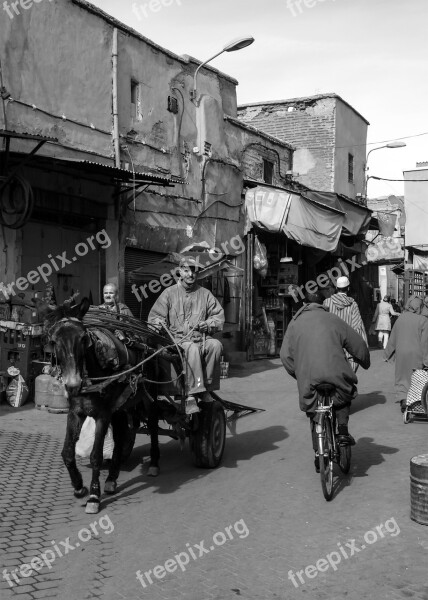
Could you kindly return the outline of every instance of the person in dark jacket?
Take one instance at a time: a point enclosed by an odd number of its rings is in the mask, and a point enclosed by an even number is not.
[[[344,349],[366,370],[370,365],[370,357],[367,345],[361,336],[343,320],[322,306],[323,299],[320,293],[306,294],[306,302],[293,318],[287,329],[280,353],[281,360],[288,373],[297,380],[300,407],[311,419],[312,440],[315,453],[317,449],[317,439],[313,421],[316,405],[316,386],[321,383],[330,383],[336,387],[335,405],[339,432],[339,442],[343,444],[354,445],[356,440],[348,432],[348,425],[351,401],[356,397],[358,379],[345,355]],[[315,467],[319,469],[319,458],[316,456]]]
[[[406,304],[404,311],[398,318],[392,330],[391,336],[385,349],[385,358],[389,360],[395,353],[395,386],[396,400],[400,402],[402,413],[405,410],[407,394],[410,387],[412,373],[414,369],[421,369],[428,368],[428,321],[426,317],[421,314],[423,304],[423,300],[419,297],[415,296],[411,296]]]

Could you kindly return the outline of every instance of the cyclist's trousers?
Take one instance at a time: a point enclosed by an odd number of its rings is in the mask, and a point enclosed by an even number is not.
[[[348,425],[349,418],[351,405],[348,404],[339,408],[335,408],[337,424],[339,425]],[[316,431],[314,417],[316,416],[315,413],[311,413],[307,412],[306,414],[310,419],[311,430],[312,438],[312,442],[314,451],[318,451],[318,437]]]

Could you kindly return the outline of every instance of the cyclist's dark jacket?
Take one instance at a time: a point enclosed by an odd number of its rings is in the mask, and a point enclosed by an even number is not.
[[[299,394],[299,402],[301,410],[313,412],[315,403],[314,385],[324,382],[332,384],[336,387],[339,399],[348,404],[356,395],[357,377],[345,356],[344,349],[348,351],[361,366],[366,369],[370,367],[370,357],[368,348],[362,337],[340,318],[330,313],[322,305],[311,303],[303,306],[289,324],[281,349],[280,356],[283,364],[288,373],[297,379]]]

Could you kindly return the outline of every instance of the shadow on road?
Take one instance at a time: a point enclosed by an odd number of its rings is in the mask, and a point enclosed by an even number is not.
[[[248,431],[232,437],[227,438],[226,445],[225,454],[221,465],[228,468],[236,468],[239,461],[248,460],[257,455],[276,450],[278,447],[275,443],[287,439],[288,435],[285,427],[277,425],[278,426],[271,426],[261,430]]]
[[[193,466],[187,442],[182,452],[176,450],[178,445],[176,441],[161,445],[160,475],[156,478],[147,477],[147,462],[142,466],[141,474],[129,480],[119,484],[117,493],[111,497],[103,497],[103,508],[114,502],[120,502],[140,493],[145,490],[156,493],[165,494],[173,493],[189,482],[215,474],[214,469],[201,469]],[[227,468],[236,468],[239,461],[248,460],[257,455],[278,449],[276,443],[287,438],[288,434],[283,426],[272,426],[264,429],[241,433],[236,436],[227,438],[224,456],[218,469]],[[129,460],[122,467],[122,471],[131,471],[141,464],[144,458],[149,453],[149,445],[135,447]]]
[[[283,368],[283,366],[279,359],[265,359],[261,360],[257,360],[240,364],[232,364],[230,367],[230,378],[238,378],[249,377],[250,375],[277,369],[279,368]]]
[[[364,437],[358,439],[356,446],[352,448],[352,464],[351,468],[353,477],[364,477],[368,475],[368,471],[370,467],[381,464],[385,461],[382,455],[389,454],[394,454],[398,452],[399,448],[381,445],[374,443],[374,438]]]
[[[384,404],[388,401],[381,391],[375,391],[368,394],[364,394],[358,395],[356,399],[352,401],[351,410],[351,415],[355,413],[375,405],[380,404]]]

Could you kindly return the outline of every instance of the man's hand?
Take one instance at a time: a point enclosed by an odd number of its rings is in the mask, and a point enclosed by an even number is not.
[[[163,319],[158,317],[154,319],[153,320],[151,324],[156,331],[159,332],[160,332],[162,328],[166,325],[166,321]]]
[[[202,333],[206,333],[209,331],[209,327],[206,321],[203,321],[198,324],[197,329]]]

